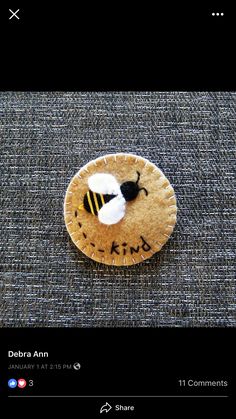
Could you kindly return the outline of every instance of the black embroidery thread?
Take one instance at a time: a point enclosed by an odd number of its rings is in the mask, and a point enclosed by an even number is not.
[[[134,247],[130,247],[130,251],[132,255],[134,252],[137,253],[139,252],[139,246],[137,246],[136,250]]]
[[[123,255],[126,255],[126,250],[124,247],[123,251]],[[125,242],[123,243],[122,244],[123,247],[127,246],[127,243]]]
[[[129,250],[132,256],[133,253],[139,253],[139,252],[141,248],[146,252],[149,252],[147,251],[151,250],[151,246],[148,243],[144,238],[145,237],[141,236],[140,237],[142,241],[142,246],[138,245],[136,248],[132,246],[129,247]],[[110,254],[116,253],[114,254],[120,255],[119,248],[121,246],[114,241],[113,240],[111,247]],[[125,242],[122,243],[123,249],[123,255],[125,255],[127,254],[127,250],[126,246],[129,244]],[[95,248],[97,246],[92,242],[89,244]],[[98,249],[98,251],[103,253],[106,251],[103,249]],[[87,236],[83,231],[83,235],[86,240]],[[82,225],[79,221],[78,223],[78,224],[81,229]]]
[[[112,244],[110,253],[113,254],[113,252],[117,254],[117,255],[121,254],[117,251],[117,249],[119,246],[119,244],[117,244],[116,246],[115,241],[113,241]]]
[[[141,246],[144,251],[146,252],[150,250],[151,248],[151,247],[145,240],[142,236],[139,237],[142,239],[143,243],[143,245]]]
[[[136,248],[132,246],[129,247],[129,249],[126,248],[127,244],[126,242],[122,243],[123,249],[123,255],[126,255],[128,250],[129,250],[131,254],[135,253],[139,253],[140,249],[142,249],[146,252],[148,252],[151,248],[151,247],[148,243],[143,237],[144,236],[140,236],[140,237],[142,241],[142,245],[138,245]],[[111,247],[110,253],[112,254],[115,253],[118,255],[120,255],[120,248],[119,250],[120,245],[114,241],[113,240]]]

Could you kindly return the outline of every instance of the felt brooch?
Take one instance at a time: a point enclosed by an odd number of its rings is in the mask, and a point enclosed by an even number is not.
[[[176,216],[177,210],[174,190],[165,176],[155,165],[146,159],[130,154],[119,153],[106,155],[90,162],[80,169],[71,180],[66,193],[64,204],[64,214],[66,227],[73,242],[80,250],[93,260],[110,265],[131,265],[144,261],[160,250],[170,237],[176,222]]]

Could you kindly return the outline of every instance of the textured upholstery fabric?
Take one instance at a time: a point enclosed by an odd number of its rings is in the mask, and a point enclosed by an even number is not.
[[[1,200],[1,274],[1,311],[0,315],[2,327],[23,326],[90,327],[187,326],[235,326],[235,153],[236,93],[224,92],[84,92],[0,92]],[[163,171],[175,188],[179,210],[176,228],[170,240],[160,252],[142,264],[129,267],[113,267],[97,264],[86,257],[74,247],[65,228],[63,216],[63,202],[66,188],[71,178],[80,167],[90,160],[104,154],[124,151],[134,153],[149,159]]]

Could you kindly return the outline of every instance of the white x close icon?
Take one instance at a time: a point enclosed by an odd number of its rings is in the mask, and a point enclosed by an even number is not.
[[[16,14],[18,13],[20,9],[19,9],[14,12],[10,9],[9,10],[10,14],[11,12],[11,17],[10,15],[9,20],[13,18],[14,17],[19,20],[20,19],[18,15]]]

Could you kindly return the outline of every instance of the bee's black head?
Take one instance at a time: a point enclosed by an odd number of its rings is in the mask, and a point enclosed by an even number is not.
[[[126,181],[128,182],[124,182],[120,187],[122,194],[126,201],[130,201],[136,198],[139,192],[139,188],[137,184],[136,183],[131,181]]]
[[[138,178],[136,182],[130,181],[125,182],[120,186],[121,192],[123,196],[126,201],[130,201],[136,198],[140,190],[144,190],[147,196],[149,194],[145,188],[139,188],[139,187],[138,183],[140,178],[140,174],[141,173],[137,172],[138,176]]]

